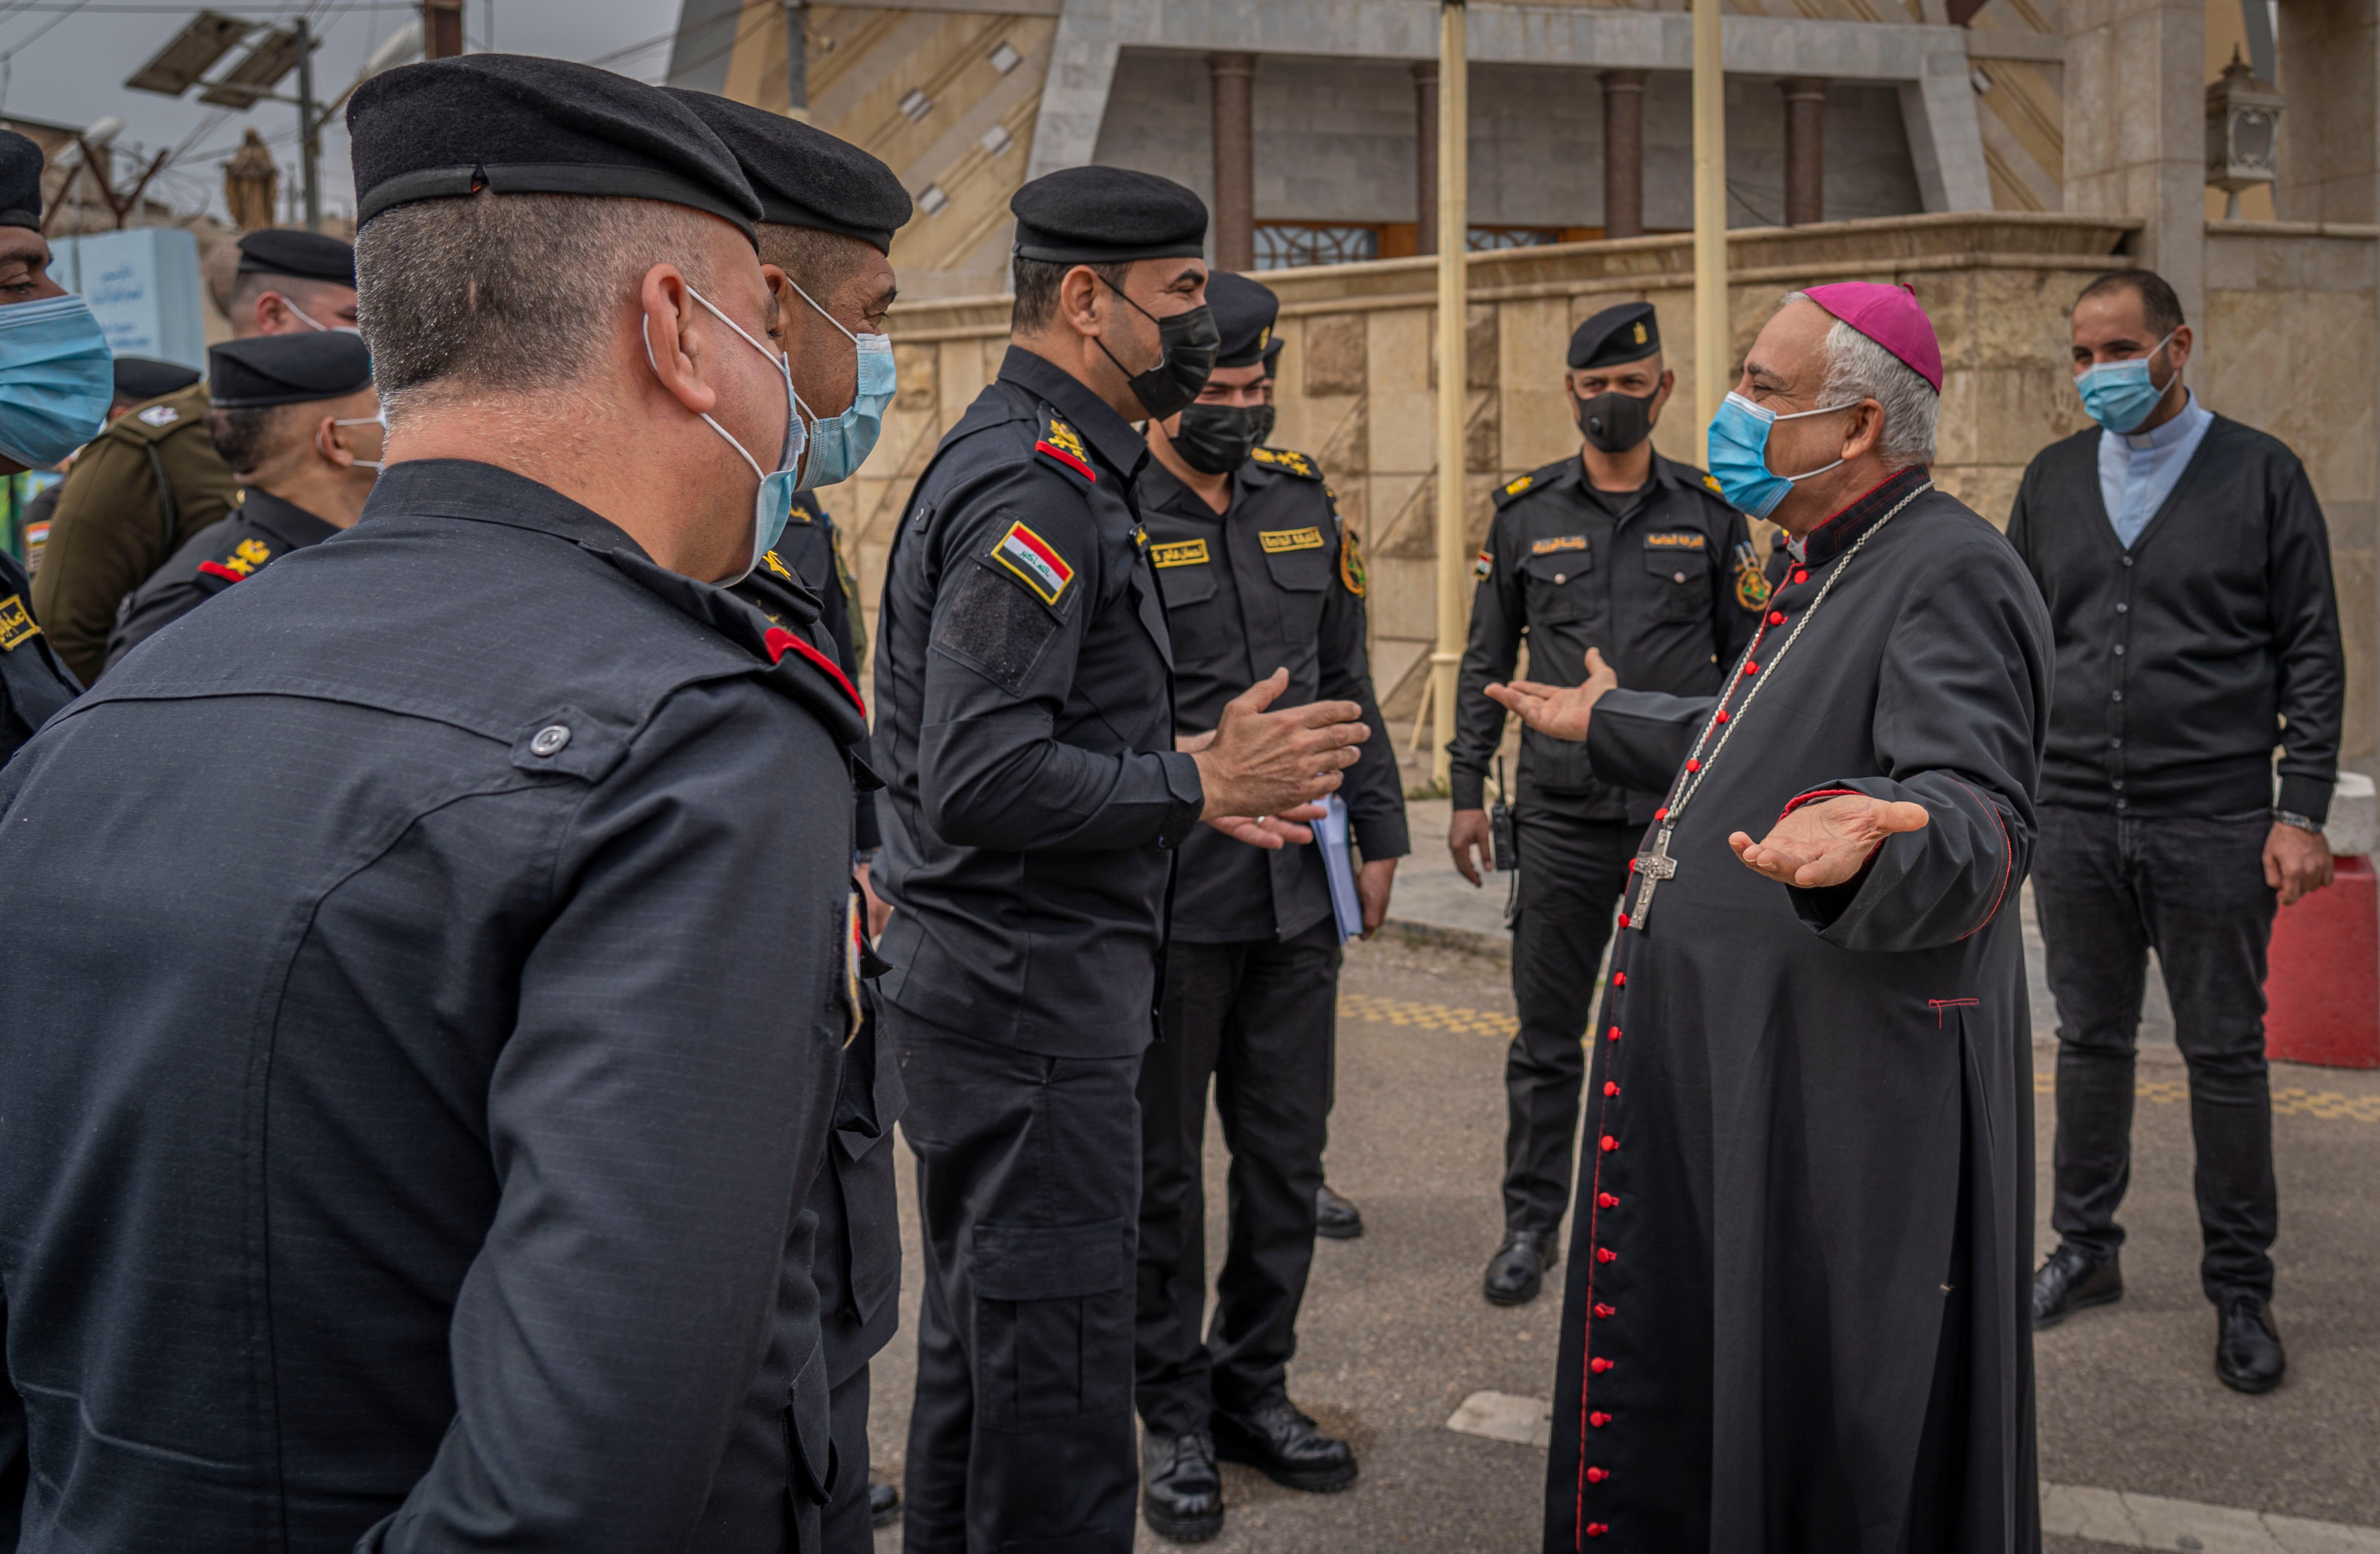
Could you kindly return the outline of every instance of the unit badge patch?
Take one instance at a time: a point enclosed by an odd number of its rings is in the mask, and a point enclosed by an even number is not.
[[[1319,528],[1309,527],[1301,528],[1275,531],[1259,531],[1260,546],[1267,554],[1323,548],[1324,542]]]
[[[13,594],[0,599],[0,650],[11,651],[40,634],[40,630],[19,595]]]
[[[1534,556],[1568,552],[1584,552],[1588,548],[1586,539],[1583,534],[1554,537],[1541,540],[1533,543],[1530,553]]]
[[[1748,610],[1759,610],[1767,605],[1773,590],[1759,566],[1752,545],[1748,542],[1740,543],[1735,549],[1736,574],[1735,594],[1740,605]]]
[[[1206,540],[1202,538],[1190,540],[1155,544],[1150,550],[1152,564],[1158,569],[1208,564],[1210,558]]]
[[[1342,526],[1341,537],[1340,576],[1343,586],[1359,600],[1366,596],[1367,579],[1357,535],[1354,528]]]
[[[1475,577],[1483,582],[1488,579],[1492,573],[1493,560],[1491,552],[1484,549],[1476,554],[1474,565]]]
[[[144,423],[160,428],[173,424],[180,419],[180,411],[173,407],[163,405],[153,405],[139,412],[138,419]]]
[[[1699,531],[1672,531],[1647,534],[1643,541],[1646,549],[1700,551],[1706,547],[1706,536]]]
[[[1046,603],[1055,606],[1073,578],[1074,570],[1051,545],[1020,521],[1012,525],[993,551],[993,559],[1030,587]]]

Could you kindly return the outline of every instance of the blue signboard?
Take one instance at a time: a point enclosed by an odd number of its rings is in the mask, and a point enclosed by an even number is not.
[[[126,231],[52,237],[52,275],[62,286],[83,297],[103,328],[112,353],[176,363],[202,372],[207,367],[197,246],[192,234],[179,228],[152,227]]]

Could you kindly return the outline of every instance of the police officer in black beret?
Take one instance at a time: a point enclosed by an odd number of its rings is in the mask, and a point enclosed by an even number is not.
[[[1247,1463],[1288,1487],[1321,1492],[1349,1486],[1359,1471],[1350,1446],[1325,1435],[1287,1396],[1285,1373],[1313,1251],[1331,1073],[1340,942],[1321,847],[1308,843],[1267,849],[1206,828],[1182,844],[1165,969],[1162,1039],[1147,1053],[1141,1071],[1142,1150],[1136,1395],[1143,1424],[1143,1515],[1154,1532],[1184,1542],[1219,1534],[1224,1512],[1217,1459]],[[1305,454],[1262,446],[1264,359],[1279,305],[1273,292],[1245,276],[1215,272],[1207,291],[1222,338],[1215,370],[1196,401],[1154,428],[1138,490],[1174,650],[1179,739],[1195,749],[1244,686],[1281,666],[1290,673],[1279,707],[1332,698],[1356,703],[1373,735],[1341,790],[1362,863],[1355,882],[1366,935],[1384,917],[1396,860],[1409,849],[1401,784],[1371,685],[1366,645],[1363,560],[1318,466]],[[1204,1321],[1207,1278],[1202,1159],[1210,1081],[1231,1154],[1230,1227],[1212,1326]]]
[[[1504,732],[1505,715],[1484,687],[1510,678],[1525,636],[1531,679],[1567,686],[1584,680],[1587,650],[1598,650],[1630,687],[1694,697],[1709,693],[1755,629],[1767,593],[1742,517],[1703,471],[1657,455],[1650,435],[1673,389],[1650,303],[1605,308],[1577,327],[1570,346],[1565,384],[1583,439],[1581,453],[1518,478],[1496,492],[1459,682],[1449,841],[1457,868],[1475,885],[1493,860],[1483,784]],[[1519,870],[1511,969],[1520,1026],[1508,1051],[1504,1238],[1484,1275],[1487,1299],[1500,1305],[1524,1304],[1537,1294],[1569,1198],[1591,989],[1637,842],[1661,795],[1615,790],[1594,778],[1584,747],[1523,731],[1513,806]]]
[[[1288,680],[1279,674],[1232,701],[1205,750],[1175,749],[1170,636],[1133,482],[1148,456],[1133,419],[1166,419],[1197,397],[1219,341],[1204,296],[1206,209],[1191,191],[1154,175],[1087,166],[1036,179],[1016,193],[1013,342],[996,377],[951,431],[910,496],[893,539],[878,632],[876,762],[886,777],[877,886],[894,908],[883,940],[879,1015],[910,1093],[903,1130],[917,1155],[926,1285],[906,1466],[906,1545],[914,1550],[1034,1548],[1124,1551],[1134,1541],[1134,1244],[1139,1201],[1137,1070],[1150,1037],[1172,854],[1203,819],[1250,838],[1334,786],[1366,733],[1347,700],[1266,712]]]
[[[62,656],[88,680],[99,675],[122,601],[201,530],[224,519],[238,501],[239,483],[207,436],[208,392],[195,376],[128,407],[79,458],[59,490],[37,581],[40,607],[54,625]],[[237,270],[225,304],[235,339],[354,329],[357,306],[352,247],[339,239],[306,232],[269,229],[246,234],[237,240]]]
[[[358,334],[334,332],[317,334],[262,336],[211,347],[209,434],[243,485],[243,501],[227,518],[200,532],[125,601],[109,645],[110,668],[136,645],[284,554],[318,543],[358,521],[383,460],[385,433],[372,385],[370,353]]]
[[[378,75],[351,99],[363,327],[392,426],[387,467],[356,528],[277,562],[185,618],[39,735],[0,777],[10,889],[0,896],[0,1059],[12,1107],[0,1154],[13,1418],[0,1418],[0,1481],[49,1486],[26,1504],[28,1546],[76,1536],[124,1548],[398,1550],[486,1543],[587,1551],[811,1549],[836,1474],[806,1201],[832,1133],[841,1047],[856,1034],[860,942],[849,870],[852,766],[865,715],[804,614],[779,625],[732,593],[783,522],[799,435],[752,230],[760,208],[734,158],[699,119],[653,87],[570,62],[478,54]]]
[[[0,308],[37,306],[30,327],[12,327],[0,319],[0,478],[53,463],[101,428],[112,376],[104,342],[88,310],[47,274],[51,253],[41,233],[42,154],[37,143],[13,131],[0,130]],[[14,554],[0,546],[0,763],[4,761],[82,689],[39,624],[28,574]],[[6,1406],[0,1403],[0,1443],[7,1439]],[[59,393],[62,384],[80,384],[80,393]],[[0,1456],[0,1482],[7,1482],[6,1460]],[[66,349],[79,334],[80,350]],[[0,1526],[14,1513],[0,1510]]]
[[[888,253],[893,233],[911,217],[911,200],[896,175],[879,159],[808,124],[715,95],[671,88],[730,148],[759,199],[759,255],[780,300],[794,386],[810,421],[802,478],[805,488],[844,480],[871,451],[895,384],[884,320],[898,291]],[[870,1012],[844,1056],[831,1146],[808,1206],[819,1218],[814,1274],[820,1292],[838,1474],[822,1532],[830,1554],[866,1554],[873,1546],[872,1526],[897,1514],[898,1491],[868,1480],[869,1362],[897,1330],[901,1253],[892,1130],[906,1103],[897,1065]],[[796,492],[784,533],[735,591],[778,621],[815,607],[839,665],[856,685],[866,641],[855,586],[832,520],[809,488]],[[861,792],[854,813],[855,868],[864,887],[879,840],[873,792]]]

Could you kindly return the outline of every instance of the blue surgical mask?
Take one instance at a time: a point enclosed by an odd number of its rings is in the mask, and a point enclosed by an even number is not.
[[[52,467],[103,430],[114,394],[113,358],[100,325],[81,296],[68,295],[0,307],[0,454],[35,470]]]
[[[856,334],[844,326],[789,278],[787,283],[822,317],[854,342],[856,354],[856,391],[853,404],[837,417],[818,419],[808,428],[808,456],[799,484],[806,491],[847,480],[866,459],[880,437],[883,414],[897,391],[896,367],[889,336],[880,334]]]
[[[747,449],[708,413],[701,418],[746,460],[759,480],[754,505],[754,544],[747,565],[733,577],[721,580],[720,586],[729,587],[743,580],[777,542],[788,522],[797,484],[795,474],[808,436],[785,358],[758,341],[698,292],[688,286],[688,294],[750,346],[779,367],[784,384],[787,406],[787,423],[775,469],[764,469]],[[648,331],[646,341],[649,364],[654,364]]]
[[[1766,451],[1773,425],[1779,421],[1831,413],[1853,407],[1858,401],[1781,416],[1730,391],[1712,420],[1708,435],[1710,474],[1718,480],[1723,499],[1752,518],[1767,518],[1797,483],[1840,466],[1840,458],[1820,467],[1791,476],[1779,475],[1768,468]]]
[[[2106,430],[2119,434],[2131,433],[2146,419],[2173,381],[2160,386],[2152,381],[2151,360],[2173,338],[2171,332],[2142,358],[2119,361],[2096,363],[2076,375],[2075,382],[2087,413]]]

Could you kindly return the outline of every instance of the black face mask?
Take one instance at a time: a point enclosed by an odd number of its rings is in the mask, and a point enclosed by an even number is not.
[[[1144,372],[1131,374],[1101,340],[1097,343],[1126,379],[1149,419],[1163,420],[1193,403],[1209,378],[1221,338],[1209,308],[1204,303],[1160,320],[1112,285],[1115,295],[1158,324],[1160,348],[1160,362]]]
[[[1575,420],[1589,443],[1605,454],[1621,454],[1643,443],[1652,430],[1652,407],[1658,390],[1640,397],[1610,391],[1584,401],[1571,395]]]
[[[1272,414],[1269,407],[1236,407],[1194,403],[1183,410],[1171,441],[1191,468],[1211,475],[1228,475],[1245,462],[1262,437]]]
[[[1254,437],[1256,445],[1269,444],[1275,425],[1276,408],[1272,404],[1267,403],[1255,408],[1253,412],[1255,429]]]

